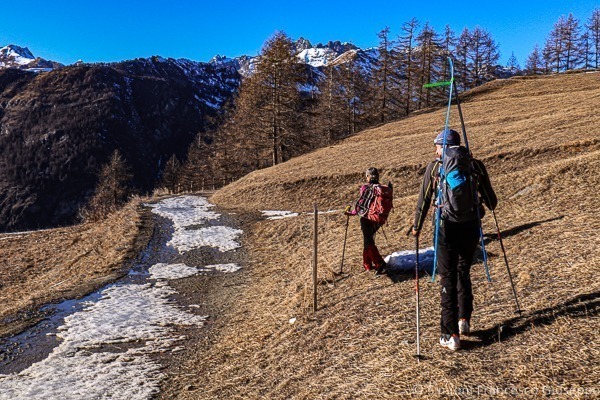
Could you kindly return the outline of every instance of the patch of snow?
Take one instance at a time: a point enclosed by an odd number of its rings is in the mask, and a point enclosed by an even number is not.
[[[90,304],[82,311],[69,315],[57,336],[63,340],[46,359],[35,364],[18,374],[0,375],[0,400],[40,399],[57,400],[104,398],[115,398],[132,400],[147,399],[159,392],[159,384],[163,376],[157,363],[150,358],[150,354],[171,349],[183,337],[175,337],[172,325],[203,325],[205,318],[180,310],[168,297],[176,292],[167,285],[131,284],[121,286],[115,285],[103,290],[100,301]],[[114,352],[120,343],[129,343],[138,346],[123,352]]]
[[[338,53],[334,50],[330,48],[326,47],[322,47],[318,48],[309,48],[304,50],[300,52],[297,56],[303,63],[310,65],[316,68],[325,66],[331,63],[334,59],[338,57]]]
[[[241,268],[242,267],[234,263],[229,263],[227,264],[221,264],[209,265],[205,266],[200,270],[207,271],[212,271],[214,270],[225,273],[232,273],[240,270]]]
[[[265,210],[260,212],[265,216],[267,220],[274,220],[286,218],[295,217],[299,215],[298,213],[290,211],[272,210]]]
[[[215,226],[205,227],[198,229],[190,229],[191,227],[204,224],[208,220],[218,219],[221,215],[213,211],[208,210],[214,206],[207,201],[206,198],[195,196],[183,196],[181,197],[169,198],[151,206],[154,212],[173,221],[175,230],[172,238],[167,244],[178,249],[180,253],[204,246],[208,246],[218,248],[223,252],[235,249],[241,246],[236,239],[244,232],[241,230],[225,226]]]
[[[221,215],[209,209],[215,206],[210,204],[205,197],[191,196],[182,196],[165,199],[156,204],[147,204],[152,208],[154,213],[173,221],[176,230],[184,228],[188,226],[204,224],[204,221],[218,219]]]
[[[53,70],[53,68],[26,68],[25,71],[37,73],[49,72]]]
[[[416,258],[414,250],[405,250],[392,253],[392,254],[385,257],[385,261],[391,270],[414,270]],[[431,270],[433,266],[434,251],[432,246],[424,249],[419,249],[419,270]]]
[[[198,269],[194,267],[190,267],[182,263],[178,264],[170,264],[160,263],[156,264],[149,268],[150,278],[155,279],[169,280],[170,279],[179,279],[184,278],[198,274]]]
[[[242,246],[236,240],[244,231],[225,226],[213,226],[194,230],[181,230],[174,233],[172,238],[167,244],[178,249],[180,253],[204,246],[208,246],[218,248],[221,252],[231,251]]]

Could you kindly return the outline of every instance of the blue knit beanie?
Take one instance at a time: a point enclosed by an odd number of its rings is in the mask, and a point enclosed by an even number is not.
[[[446,137],[446,145],[451,146],[456,146],[460,145],[460,135],[455,131],[451,129],[447,130],[445,130],[439,133],[434,141],[434,144],[439,145],[443,145],[444,143],[444,133],[447,132]]]

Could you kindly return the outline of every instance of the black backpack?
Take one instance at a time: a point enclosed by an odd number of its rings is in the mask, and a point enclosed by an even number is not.
[[[445,150],[439,172],[442,198],[441,197],[442,219],[459,223],[471,221],[477,218],[477,207],[476,184],[471,161],[471,157],[467,149],[462,146],[448,146]]]

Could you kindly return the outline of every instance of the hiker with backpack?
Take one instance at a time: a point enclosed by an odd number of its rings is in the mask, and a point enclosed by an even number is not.
[[[435,205],[441,208],[441,218],[439,222],[437,267],[440,276],[441,292],[441,331],[440,344],[452,350],[460,350],[460,335],[468,335],[470,331],[471,316],[473,311],[473,298],[470,271],[480,234],[480,220],[484,213],[481,200],[489,210],[494,210],[497,204],[497,200],[484,164],[471,156],[466,148],[460,145],[460,135],[452,129],[440,132],[434,141],[438,158],[427,166],[417,205],[412,234],[418,236],[421,230],[433,197],[440,191],[441,199]],[[444,133],[446,148],[444,152]]]
[[[361,230],[363,234],[363,266],[366,271],[375,270],[377,276],[385,273],[387,266],[375,243],[375,234],[386,222],[392,207],[393,191],[391,181],[387,186],[379,184],[379,172],[377,168],[371,167],[366,170],[365,176],[367,183],[362,185],[360,189],[360,195],[353,209],[350,205],[345,209],[345,214],[349,216],[356,215],[360,215],[360,220]]]

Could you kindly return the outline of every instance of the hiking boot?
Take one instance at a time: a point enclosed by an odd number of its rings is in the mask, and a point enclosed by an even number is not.
[[[460,335],[469,335],[470,333],[470,326],[469,321],[465,318],[461,318],[458,323],[459,331]]]
[[[440,344],[441,346],[449,348],[451,350],[455,351],[460,349],[460,342],[459,335],[453,334],[454,335],[442,334],[440,338]]]

